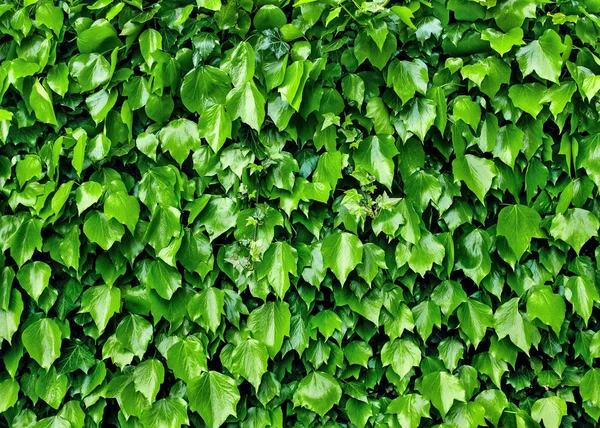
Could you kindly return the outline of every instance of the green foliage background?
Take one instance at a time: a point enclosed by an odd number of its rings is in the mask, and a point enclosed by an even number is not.
[[[23,0],[0,3],[0,405],[0,426],[33,427],[327,426],[570,427],[596,426],[600,413],[598,254],[600,153],[598,94],[600,87],[600,1],[466,0],[395,2],[350,0],[267,0],[69,1]]]

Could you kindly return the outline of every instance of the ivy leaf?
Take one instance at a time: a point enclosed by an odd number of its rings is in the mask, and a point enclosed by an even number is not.
[[[253,385],[256,391],[258,391],[261,383],[261,378],[267,371],[267,367],[269,355],[266,346],[253,339],[248,339],[237,345],[233,351],[232,358],[233,363],[232,368],[234,373],[243,377]]]
[[[31,91],[29,100],[38,120],[45,123],[51,124],[56,126],[57,122],[54,110],[52,98],[50,94],[39,81],[37,78]]]
[[[465,392],[464,388],[458,378],[446,372],[440,371],[428,374],[422,378],[422,382],[419,389],[424,398],[429,399],[444,418],[455,401],[466,401]]]
[[[371,136],[362,141],[354,155],[354,159],[357,166],[359,166],[376,177],[377,180],[391,190],[395,167],[393,159],[398,153],[393,136],[387,135],[382,135],[380,136]]]
[[[565,318],[566,306],[563,298],[559,295],[553,293],[550,287],[543,286],[536,289],[529,295],[526,308],[528,316],[532,319],[539,318],[543,323],[552,327],[558,337]]]
[[[541,222],[541,217],[535,210],[523,205],[517,204],[502,208],[498,216],[497,236],[504,236],[515,255],[519,260],[528,248],[532,238],[541,236],[541,231],[539,227]],[[514,232],[519,230],[519,234]]]
[[[13,407],[17,402],[20,389],[19,383],[13,379],[4,379],[0,384],[0,389],[4,392],[0,396],[0,412],[2,413],[6,412],[9,408]]]
[[[181,88],[181,99],[184,105],[189,111],[201,114],[212,105],[225,104],[226,98],[231,88],[231,83],[229,78],[225,72],[209,65],[192,69],[184,78]]]
[[[295,406],[301,406],[315,412],[323,417],[334,405],[338,404],[342,394],[341,388],[333,376],[327,373],[317,371],[309,374],[300,381],[296,390],[293,396],[293,401]]]
[[[396,414],[401,427],[415,428],[419,427],[422,418],[430,418],[430,402],[418,394],[408,394],[400,396],[389,403],[386,412]]]
[[[321,252],[323,257],[324,267],[331,269],[343,286],[349,274],[362,261],[363,251],[363,246],[360,240],[353,234],[345,232],[331,234],[323,240],[321,247]]]
[[[114,218],[109,219],[106,214],[96,211],[92,211],[86,215],[83,230],[90,241],[96,243],[105,250],[109,250],[115,242],[119,242],[124,234],[124,229],[121,223]]]
[[[30,219],[25,221],[20,225],[10,242],[10,254],[20,268],[25,262],[30,260],[36,249],[41,252],[43,242],[41,237],[42,221],[38,219]]]
[[[206,139],[215,153],[219,151],[223,146],[227,138],[231,138],[232,132],[232,121],[224,105],[219,105],[215,104],[208,107],[202,112],[201,120],[199,122],[199,128],[200,136]]]
[[[596,216],[592,212],[579,208],[567,209],[564,213],[557,214],[552,220],[549,231],[552,237],[563,240],[567,243],[579,254],[584,244],[593,236],[598,236],[598,229],[600,229],[600,222]]]
[[[145,411],[140,417],[141,423],[145,426],[150,426],[154,424],[167,428],[179,428],[183,425],[189,425],[189,421],[187,411],[187,402],[181,398],[170,396],[156,401],[152,404],[151,408]]]
[[[493,179],[497,174],[497,170],[493,162],[489,160],[481,158],[468,154],[462,156],[458,156],[452,163],[452,170],[456,181],[463,180],[468,187],[478,198],[484,204],[484,199],[492,184]]]
[[[224,295],[223,291],[214,287],[210,287],[197,294],[188,302],[188,312],[192,321],[201,320],[200,324],[212,332],[215,333],[221,322],[221,317],[224,313]]]
[[[404,108],[400,116],[401,119],[405,121],[405,125],[407,130],[415,134],[423,142],[428,131],[434,123],[436,116],[436,103],[428,98],[414,98],[411,103]]]
[[[26,264],[20,268],[17,274],[17,278],[21,286],[34,300],[37,303],[44,290],[48,287],[51,275],[51,270],[50,266],[43,262],[35,261]]]
[[[209,371],[201,374],[199,378],[195,379],[187,385],[187,393],[191,410],[198,412],[207,426],[213,428],[217,428],[221,426],[230,415],[235,416],[237,405],[240,399],[240,395],[234,380],[227,376],[215,371]]]
[[[231,115],[231,119],[241,118],[241,120],[259,133],[265,117],[265,99],[259,90],[253,82],[247,82],[242,85],[233,89],[227,96],[227,108]]]
[[[437,239],[434,235],[426,231],[424,231],[418,243],[412,248],[410,258],[408,259],[408,263],[411,269],[423,277],[432,267],[434,263],[440,265],[441,265],[445,255],[445,248]]]
[[[481,39],[484,40],[489,41],[492,48],[501,55],[503,55],[511,50],[514,45],[523,45],[523,31],[520,27],[516,27],[503,34],[502,32],[491,28],[487,28],[482,32]]]
[[[290,336],[290,322],[291,314],[287,303],[281,302],[268,302],[253,310],[249,315],[247,324],[253,337],[268,348],[270,358],[274,358],[281,348],[283,343],[283,339]]]
[[[494,325],[494,320],[491,308],[487,305],[474,299],[469,299],[460,305],[457,313],[461,329],[467,336],[476,349],[477,348],[485,336],[487,328]]]
[[[171,122],[166,126],[162,128],[158,134],[162,149],[168,151],[177,162],[181,166],[189,154],[190,150],[197,150],[200,146],[200,134],[197,124],[187,119],[178,119]]]
[[[394,90],[404,104],[414,97],[415,93],[418,92],[424,95],[426,94],[429,79],[427,65],[418,59],[411,62],[407,61],[401,61],[393,60],[388,67],[387,82],[393,86]]]
[[[569,278],[565,287],[565,296],[569,302],[573,305],[575,312],[579,314],[584,320],[587,326],[588,321],[592,314],[594,303],[600,301],[600,296],[594,284],[586,278],[579,276],[575,276]]]
[[[160,361],[154,358],[143,361],[138,365],[137,365],[133,373],[133,379],[135,390],[143,394],[147,398],[150,403],[154,402],[160,388],[160,386],[164,381],[165,374],[164,367]]]
[[[43,318],[30,325],[23,331],[22,338],[23,345],[31,357],[44,369],[49,369],[53,363],[60,355],[60,351],[62,339],[62,334],[59,325],[54,319],[48,318]]]
[[[381,353],[381,361],[383,366],[391,365],[393,370],[400,378],[404,378],[408,374],[412,367],[418,366],[421,361],[421,351],[412,341],[401,339],[396,339],[396,340],[385,343],[382,348]]]
[[[176,378],[181,379],[188,384],[194,379],[198,378],[202,373],[208,371],[207,358],[202,343],[193,336],[187,338],[178,340],[168,348],[166,357],[168,366],[173,372]]]
[[[544,398],[538,399],[533,405],[531,409],[531,417],[537,422],[543,421],[545,427],[550,428],[557,428],[559,427],[564,416],[568,415],[566,402],[561,398],[557,396],[552,396]]]
[[[141,359],[145,353],[153,335],[153,329],[151,324],[142,316],[135,314],[129,314],[118,325],[115,332],[116,337],[121,345],[126,349]]]
[[[585,373],[581,379],[579,385],[579,389],[581,396],[584,401],[589,401],[596,407],[600,407],[600,369],[596,368],[592,368]]]
[[[554,30],[547,30],[540,38],[529,43],[517,51],[516,56],[520,68],[524,76],[527,76],[534,71],[541,78],[557,83],[561,71],[562,65],[561,55],[565,49],[560,37]]]
[[[274,288],[275,292],[279,298],[283,299],[290,286],[289,273],[297,277],[297,259],[298,261],[297,251],[286,242],[278,242],[272,244],[263,256],[263,260],[256,266],[257,279],[267,278],[270,285]]]
[[[494,327],[499,339],[509,336],[511,341],[518,347],[528,354],[532,342],[530,335],[526,329],[525,321],[518,309],[519,299],[517,298],[513,298],[499,307],[494,315]]]
[[[128,195],[124,192],[118,192],[112,192],[106,199],[104,203],[104,213],[108,220],[114,218],[126,226],[133,235],[140,215],[140,207],[137,198]]]

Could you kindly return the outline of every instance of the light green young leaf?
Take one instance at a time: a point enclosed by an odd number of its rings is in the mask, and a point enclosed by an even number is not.
[[[293,396],[293,401],[295,406],[301,406],[315,412],[323,417],[334,405],[338,404],[342,394],[342,390],[337,381],[334,377],[327,373],[317,371],[309,374],[301,380]]]
[[[323,240],[321,251],[323,258],[324,266],[332,271],[343,286],[348,276],[362,260],[363,252],[363,246],[358,237],[350,233],[344,232],[339,233],[333,233]]]
[[[508,206],[502,209],[498,216],[497,235],[505,237],[518,260],[528,248],[532,238],[541,236],[541,232],[540,228],[541,218],[539,214],[533,209],[523,205],[518,204]]]
[[[241,396],[233,379],[225,375],[215,371],[209,371],[201,374],[200,377],[193,380],[187,385],[187,393],[190,406],[190,410],[198,412],[207,426],[210,428],[217,428],[221,426],[230,415],[236,416],[236,408]]]
[[[49,369],[53,363],[60,355],[60,351],[62,340],[62,333],[58,324],[54,319],[48,318],[43,318],[30,325],[23,331],[22,338],[23,345],[31,357],[44,369]]]

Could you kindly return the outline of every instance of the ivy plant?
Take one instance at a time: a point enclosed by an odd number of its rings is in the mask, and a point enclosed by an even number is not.
[[[171,0],[0,1],[0,417],[0,426],[21,427],[353,427],[593,427],[600,419],[600,290],[600,197],[600,0]]]

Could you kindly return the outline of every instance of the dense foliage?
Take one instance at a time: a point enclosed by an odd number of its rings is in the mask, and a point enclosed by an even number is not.
[[[600,312],[599,277],[600,91],[600,0],[424,0],[407,3],[352,0],[276,0],[58,1],[7,0],[0,5],[0,397],[0,426],[77,428],[91,426],[151,427],[218,426],[264,427],[303,426],[477,427],[594,426],[600,417]]]

